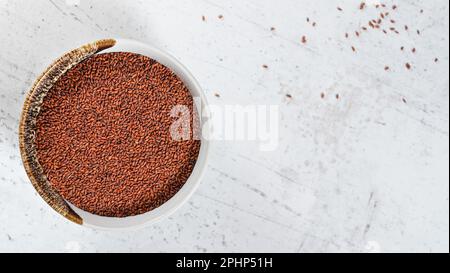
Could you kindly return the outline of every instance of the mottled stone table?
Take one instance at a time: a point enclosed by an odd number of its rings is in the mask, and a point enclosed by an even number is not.
[[[409,0],[385,1],[390,12],[378,30],[368,26],[368,21],[378,17],[380,12],[370,1],[362,11],[357,1],[256,0],[124,1],[0,0],[0,215],[0,251],[165,252],[179,251],[196,252],[248,251],[263,252],[306,252],[449,251],[449,44],[448,1]],[[209,167],[202,185],[189,202],[168,219],[146,228],[134,231],[109,232],[92,230],[70,223],[49,208],[35,192],[22,168],[18,147],[18,121],[25,94],[38,74],[55,58],[67,50],[95,39],[107,37],[130,38],[153,44],[170,52],[185,64],[200,82],[211,104],[226,105],[270,104],[280,106],[280,135],[278,148],[271,152],[260,151],[257,142],[215,141]]]

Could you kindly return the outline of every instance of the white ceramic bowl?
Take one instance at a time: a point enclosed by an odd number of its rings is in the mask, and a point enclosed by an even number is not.
[[[180,190],[168,201],[156,209],[140,215],[127,217],[123,218],[107,217],[91,214],[76,207],[68,202],[71,207],[83,220],[83,225],[90,227],[104,229],[127,229],[141,227],[155,222],[171,214],[184,204],[194,192],[199,185],[206,168],[210,145],[207,137],[209,130],[206,125],[209,114],[206,108],[207,102],[200,86],[193,76],[179,61],[169,54],[152,46],[131,40],[121,39],[115,39],[117,42],[115,46],[99,53],[118,52],[130,52],[140,54],[151,58],[168,67],[173,70],[178,77],[185,83],[194,98],[199,98],[199,102],[196,106],[198,111],[202,130],[201,146],[198,158],[195,166],[189,178]]]

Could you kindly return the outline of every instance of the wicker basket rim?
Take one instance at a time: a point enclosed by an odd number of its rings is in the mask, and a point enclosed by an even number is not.
[[[48,92],[61,76],[77,64],[103,50],[113,47],[117,42],[113,39],[103,39],[86,44],[63,55],[52,63],[36,80],[27,94],[23,105],[21,117],[19,125],[19,142],[20,152],[24,168],[32,184],[41,197],[57,212],[69,220],[78,224],[83,224],[83,219],[76,213],[71,208],[61,195],[52,187],[45,174],[43,169],[38,160],[34,141],[36,133],[36,119],[39,113],[43,100]]]

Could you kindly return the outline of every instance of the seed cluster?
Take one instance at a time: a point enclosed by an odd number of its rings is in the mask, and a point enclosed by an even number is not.
[[[45,98],[37,122],[36,144],[38,159],[50,183],[65,199],[81,209],[101,216],[124,217],[145,213],[163,204],[179,191],[190,175],[196,162],[200,147],[200,140],[175,141],[171,138],[170,127],[176,118],[170,117],[170,112],[175,105],[186,105],[193,114],[194,109],[192,96],[185,85],[170,69],[147,57],[132,53],[107,53],[93,56],[70,70],[59,79]]]
[[[383,4],[382,3],[376,4],[369,4],[364,1],[359,4],[359,9],[363,11],[371,9],[370,13],[375,11],[376,15],[369,20],[368,23],[361,25],[356,29],[354,37],[359,39],[363,34],[372,32],[373,31],[381,31],[387,37],[394,38],[399,36],[397,35],[405,34],[409,35],[411,34],[409,26],[405,24],[401,24],[394,18],[400,8],[396,4],[391,5]],[[409,70],[414,68],[412,64],[409,62],[405,63],[405,67]],[[357,52],[358,48],[351,44],[350,47],[353,52]],[[352,38],[349,33],[345,33],[344,35],[346,39]],[[416,53],[418,51],[414,47],[410,49],[412,53]],[[390,67],[385,65],[384,70],[386,71],[390,71]],[[418,28],[416,31],[417,35],[421,35],[421,32]],[[423,14],[424,10],[421,9],[418,13]],[[405,47],[401,46],[401,51],[405,51]],[[338,10],[343,11],[343,9],[338,8]]]

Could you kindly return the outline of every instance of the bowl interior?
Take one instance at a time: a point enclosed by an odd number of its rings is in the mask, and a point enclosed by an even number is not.
[[[154,47],[138,42],[130,40],[116,39],[117,42],[115,46],[104,51],[101,53],[116,52],[130,52],[140,54],[151,58],[172,69],[185,84],[190,91],[195,100],[196,107],[199,114],[200,123],[202,131],[200,152],[195,166],[190,176],[182,188],[169,200],[158,208],[143,214],[123,218],[107,217],[92,214],[78,208],[69,202],[69,206],[83,219],[83,225],[97,228],[110,229],[122,229],[142,226],[153,223],[169,215],[186,202],[193,193],[199,184],[207,163],[207,158],[209,147],[209,143],[206,136],[209,130],[205,129],[208,115],[206,114],[206,99],[199,85],[195,79],[185,67],[173,57],[167,53]]]

